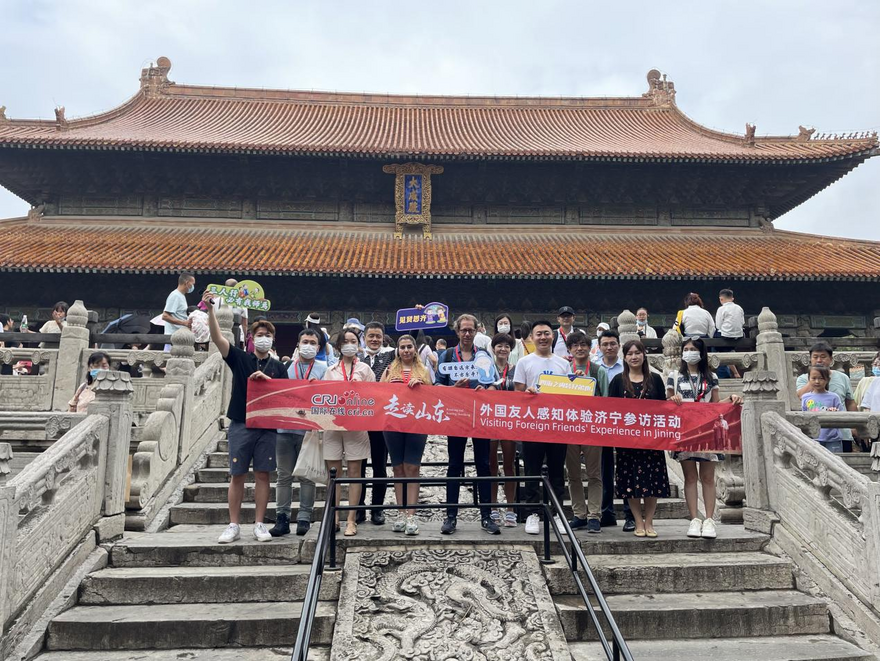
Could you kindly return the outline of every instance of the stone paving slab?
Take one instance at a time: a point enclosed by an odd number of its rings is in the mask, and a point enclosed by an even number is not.
[[[768,554],[756,552],[736,553],[691,553],[608,555],[590,555],[587,559],[594,576],[604,594],[698,592],[709,590],[725,591],[793,589],[792,562]],[[543,567],[552,595],[578,594],[573,576],[562,556],[555,556],[557,563]],[[581,571],[581,577],[589,592],[586,575]]]
[[[137,650],[105,651],[92,651],[78,652],[74,651],[46,652],[36,657],[37,661],[290,661],[293,647],[261,647],[259,648],[198,648],[141,651]],[[310,646],[308,661],[328,661],[330,657],[329,647]]]
[[[295,639],[302,605],[298,602],[273,602],[275,603],[185,604],[146,606],[80,606],[59,615],[50,624],[47,640],[47,650],[171,649],[183,647],[256,647],[272,645],[292,645]],[[336,615],[336,603],[319,602],[311,636],[316,645],[330,643]]]
[[[178,527],[173,527],[167,531],[156,533],[128,534],[111,549],[111,565],[115,567],[174,566],[268,565],[297,563],[300,558],[300,549],[303,538],[291,535],[265,542],[258,542],[253,536],[250,528],[243,525],[241,539],[230,544],[218,544],[217,539],[225,526],[194,526],[186,530],[176,531]]]
[[[794,590],[775,591],[610,595],[605,598],[625,640],[648,640],[666,637],[711,639],[732,637],[810,634],[824,634],[829,632],[830,624],[826,602]],[[595,640],[596,634],[580,596],[566,595],[554,598],[568,640]]]
[[[311,565],[292,564],[288,565],[199,567],[133,567],[104,569],[88,575],[81,585],[79,603],[83,605],[204,603],[271,602],[304,599]],[[338,598],[340,574],[329,572],[324,575],[319,596],[320,600],[334,600]]]
[[[872,655],[838,638],[828,635],[802,635],[798,636],[784,636],[698,640],[662,640],[626,641],[634,659],[649,659],[656,661],[741,661],[747,659],[758,659],[765,661],[864,661],[876,659]],[[573,661],[607,661],[607,657],[598,643],[569,642]]]

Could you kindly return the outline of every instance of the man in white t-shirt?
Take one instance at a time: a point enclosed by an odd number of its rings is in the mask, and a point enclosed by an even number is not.
[[[570,370],[569,362],[552,352],[554,331],[549,321],[541,320],[533,323],[531,337],[535,345],[535,352],[519,359],[514,376],[515,390],[537,393],[538,380],[543,374],[566,376]],[[526,476],[539,476],[546,459],[551,486],[560,503],[564,501],[565,481],[565,463],[568,446],[564,443],[534,442],[523,442],[524,471]],[[525,509],[527,516],[525,531],[530,534],[539,534],[541,530],[540,519],[540,502],[541,484],[529,481],[525,483],[525,502],[535,505]],[[557,526],[562,530],[562,523],[557,521]]]
[[[193,292],[195,287],[195,277],[187,273],[181,273],[178,279],[178,287],[168,295],[161,318],[164,323],[166,335],[171,335],[181,327],[191,328],[192,322],[188,319],[186,294]],[[166,351],[170,350],[170,345],[166,345]]]

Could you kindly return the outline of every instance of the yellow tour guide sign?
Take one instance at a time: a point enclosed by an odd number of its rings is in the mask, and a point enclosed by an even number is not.
[[[538,384],[538,388],[541,393],[552,394],[594,396],[596,387],[596,379],[589,377],[572,375],[562,376],[545,374],[539,377]]]

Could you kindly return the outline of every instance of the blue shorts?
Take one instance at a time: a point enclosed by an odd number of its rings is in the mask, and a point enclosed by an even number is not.
[[[252,461],[254,472],[272,471],[276,469],[276,442],[277,432],[273,429],[265,429],[247,428],[244,423],[232,421],[228,431],[229,463],[229,474],[234,475],[247,474]]]
[[[390,457],[392,466],[399,466],[402,464],[407,464],[420,466],[426,445],[427,435],[421,434],[394,432],[385,431],[384,436]]]

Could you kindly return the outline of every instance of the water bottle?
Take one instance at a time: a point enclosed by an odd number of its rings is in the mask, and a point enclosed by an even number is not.
[[[23,314],[22,319],[20,326],[20,332],[27,332],[28,330],[28,323],[27,316]]]

